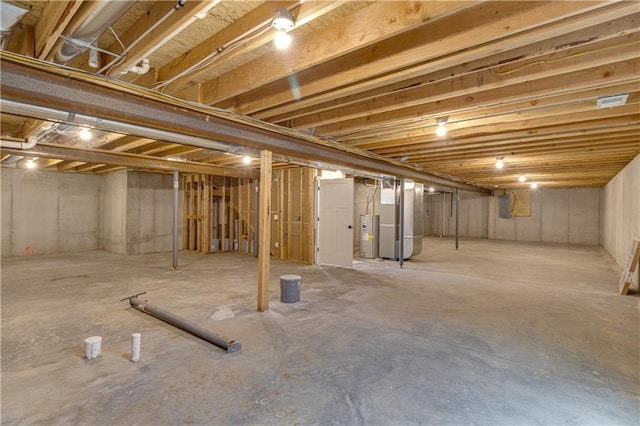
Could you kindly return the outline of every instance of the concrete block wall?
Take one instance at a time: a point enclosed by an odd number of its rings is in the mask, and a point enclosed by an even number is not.
[[[460,191],[459,224],[459,235],[463,237],[488,238],[488,205],[490,197],[468,192]],[[424,210],[425,214],[424,223],[424,235],[438,236],[443,235],[448,236],[455,235],[455,192],[453,195],[453,211],[451,208],[451,194],[447,193],[445,194],[435,193],[433,194],[425,193],[424,198]]]
[[[603,190],[603,197],[601,221],[602,227],[602,245],[622,269],[626,267],[633,240],[640,235],[640,154],[608,183]],[[638,283],[640,279],[640,268],[635,273],[634,282]]]
[[[100,176],[85,175],[79,176],[74,174],[35,170],[5,168],[0,173],[2,182],[1,193],[1,252],[2,256],[18,256],[25,255],[27,251],[38,254],[92,250],[102,247],[102,236],[104,179]]]
[[[499,218],[499,201],[498,197],[492,197],[489,202],[488,223],[488,238],[495,239],[538,242],[551,242],[590,245],[600,245],[600,212],[601,188],[564,188],[560,189],[542,188],[531,192],[531,217],[514,217],[506,219]]]

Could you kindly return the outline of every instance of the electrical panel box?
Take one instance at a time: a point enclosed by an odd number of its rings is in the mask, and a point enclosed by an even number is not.
[[[510,218],[510,194],[506,194],[499,197],[499,217],[502,218]]]

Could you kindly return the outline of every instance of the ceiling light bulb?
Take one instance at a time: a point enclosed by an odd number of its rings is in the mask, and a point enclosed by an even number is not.
[[[519,183],[520,181],[521,183],[526,181],[526,179],[525,175],[520,175],[519,179]]]
[[[435,190],[435,188],[433,187],[429,187],[429,192],[433,193]]]
[[[88,128],[81,128],[79,132],[79,137],[83,140],[87,141],[91,139],[92,137],[92,135]]]
[[[496,160],[497,160],[495,166],[496,168],[501,169],[504,167],[503,157],[497,157]]]
[[[274,43],[276,48],[280,50],[284,50],[288,48],[291,44],[292,40],[291,36],[287,33],[283,31],[278,31],[275,36],[274,39]]]
[[[33,159],[31,159],[27,161],[26,166],[27,168],[32,169],[36,168],[36,164]]]
[[[248,165],[251,164],[251,157],[247,156],[244,156],[242,160],[244,164]]]
[[[438,127],[436,130],[436,135],[441,137],[447,134],[447,130],[443,122],[438,125]]]
[[[538,185],[537,184],[536,182],[532,182],[530,186],[531,186],[531,189],[536,189]]]

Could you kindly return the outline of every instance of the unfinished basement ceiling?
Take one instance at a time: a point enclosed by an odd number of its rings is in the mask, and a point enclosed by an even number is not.
[[[100,50],[121,54],[127,48],[122,60],[106,67],[114,57],[102,52],[98,69],[88,67],[89,51],[85,50],[65,65],[131,83],[182,99],[226,110],[379,155],[416,170],[485,188],[518,188],[534,182],[546,187],[602,186],[640,153],[640,59],[637,53],[640,46],[640,3],[633,1],[510,2],[498,1],[367,2],[323,1],[188,1],[179,9],[173,1],[132,2],[96,40]],[[36,164],[39,169],[99,173],[130,166],[160,171],[148,157],[163,159],[168,168],[174,161],[244,169],[241,152],[229,153],[136,135],[96,131],[88,142],[79,139],[75,128],[2,113],[2,139],[24,140],[35,135],[48,146],[74,146],[73,156],[38,158]],[[2,1],[29,9],[5,39],[4,50],[52,62],[56,51],[102,2],[76,1]],[[271,21],[277,8],[288,8],[296,18],[292,46],[284,52],[274,48]],[[95,149],[127,155],[126,162],[96,163]],[[596,108],[600,97],[628,94],[625,104],[609,108]],[[2,152],[3,166],[22,167],[36,154],[16,160],[15,152]],[[121,72],[140,63],[148,57],[151,71],[141,75]],[[435,135],[441,121],[448,131],[445,136]],[[496,158],[503,157],[505,168],[495,169]],[[193,18],[200,11],[204,19]]]

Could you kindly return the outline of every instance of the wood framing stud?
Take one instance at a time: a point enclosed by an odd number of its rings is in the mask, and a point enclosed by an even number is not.
[[[262,149],[260,157],[260,173],[259,196],[259,227],[258,274],[258,294],[257,307],[258,311],[263,312],[267,310],[269,305],[268,292],[270,265],[270,213],[271,193],[272,171],[272,153]]]

